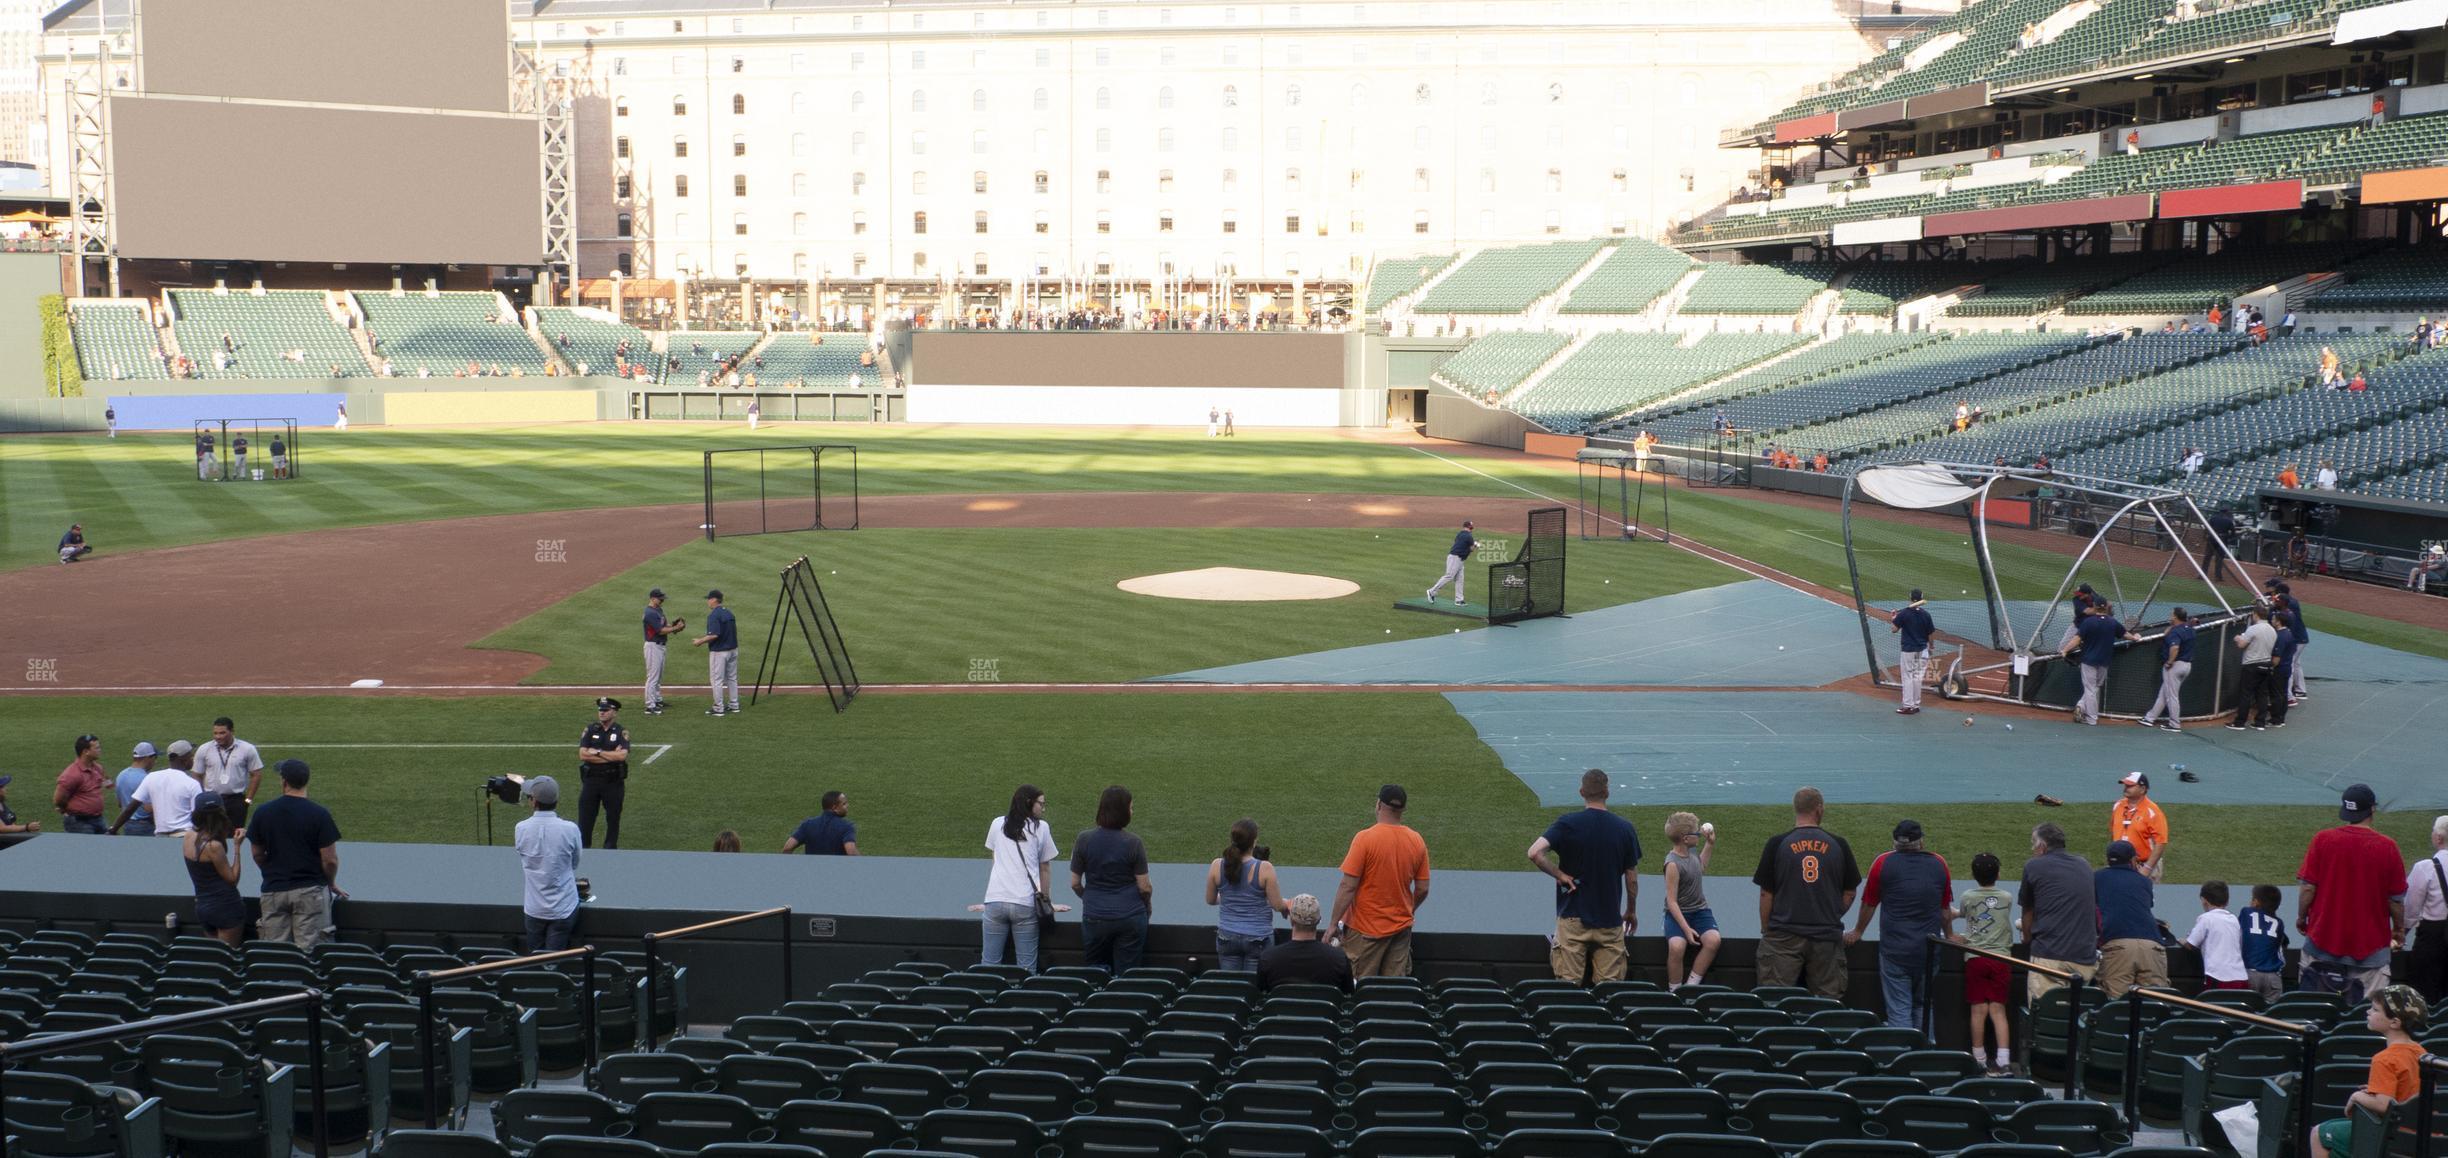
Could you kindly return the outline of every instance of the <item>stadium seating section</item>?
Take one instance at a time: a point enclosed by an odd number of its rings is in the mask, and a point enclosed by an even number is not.
[[[614,320],[601,310],[549,306],[536,308],[537,330],[558,352],[571,371],[593,374],[616,374],[622,348],[626,342],[629,362],[652,372],[658,365],[650,337],[643,331]]]
[[[1629,432],[1680,415],[1700,414],[1704,418],[1731,401],[1793,388],[1846,371],[1868,366],[1906,351],[1944,341],[1949,336],[1941,333],[1855,334],[1816,344],[1777,362],[1748,373],[1732,376],[1661,406],[1636,410],[1620,419],[1606,423],[1593,433]]]
[[[2235,297],[2314,272],[2334,270],[2354,254],[2354,248],[2342,245],[2300,245],[2259,248],[2230,249],[2208,257],[2193,257],[2170,263],[2069,302],[2065,307],[2068,314],[2204,314],[2210,306],[2230,304]]]
[[[2338,1105],[2360,1084],[2382,1039],[2363,1030],[2364,1010],[2333,994],[2209,992],[2212,1005],[2321,1029],[2315,1041],[2190,1009],[2100,1001],[2096,989],[2050,991],[2030,1003],[2026,1076],[1990,1077],[1969,1055],[1802,988],[1608,982],[1589,988],[1551,980],[1367,978],[1347,992],[1301,984],[1260,991],[1251,974],[1142,967],[1114,977],[1095,969],[902,962],[722,1026],[691,1026],[684,1012],[641,1028],[638,997],[652,988],[663,1011],[685,998],[688,974],[617,953],[598,958],[595,1021],[587,1022],[574,971],[529,967],[445,983],[435,991],[444,1028],[428,1042],[409,977],[506,955],[508,950],[251,943],[241,951],[207,938],[0,932],[0,1023],[11,1040],[321,988],[330,998],[324,1053],[330,1142],[389,1158],[834,1158],[911,1153],[1026,1158],[1042,1154],[1251,1158],[1655,1158],[2208,1157],[2210,1149],[2136,1148],[2120,1100],[2130,1075],[2144,1126],[2209,1147],[2227,1144],[2217,1113],[2250,1103],[2264,1123]],[[284,1155],[311,1130],[304,1017],[270,1017],[12,1064],[6,1130],[16,1153],[156,1158],[168,1152]],[[426,1103],[425,1047],[436,1054],[434,1101]],[[393,1128],[431,1115],[444,1129]]]
[[[1957,304],[1948,311],[1949,317],[2006,317],[2035,315],[2058,307],[2077,296],[2107,287],[2155,268],[2171,259],[2158,254],[2125,254],[2094,258],[2079,258],[2017,268],[1992,277],[1983,283],[1984,292]]]
[[[882,375],[859,364],[865,345],[864,335],[843,333],[779,333],[753,355],[747,368],[755,373],[761,386],[801,385],[831,389],[846,387],[851,373],[859,371],[864,388],[877,388]]]
[[[1859,444],[1932,434],[1950,417],[1957,403],[1982,407],[1991,396],[2016,393],[2016,386],[2002,383],[2017,373],[2029,374],[2020,389],[2035,390],[2055,378],[2046,368],[2095,344],[2094,339],[2066,335],[1969,333],[1787,390],[1757,396],[1725,407],[1730,425],[1749,433],[1750,441],[1774,441],[1836,451]],[[1704,438],[1714,415],[1694,413],[1665,428],[1695,438]]]
[[[1606,246],[1602,240],[1577,240],[1516,247],[1485,249],[1471,256],[1419,299],[1414,309],[1419,314],[1517,314],[1556,291]]]
[[[337,371],[344,376],[364,376],[373,371],[349,331],[335,321],[321,291],[272,290],[260,293],[171,290],[169,298],[174,315],[173,336],[181,351],[189,357],[199,378],[329,378]],[[231,363],[225,368],[214,352],[219,351]]]
[[[2393,249],[2378,253],[2344,267],[2342,283],[2326,286],[2310,299],[2306,308],[2327,311],[2391,311],[2424,313],[2437,317],[2448,317],[2448,263],[2437,249]]]
[[[89,380],[158,379],[166,376],[167,370],[157,334],[142,303],[123,301],[92,301],[79,304],[70,310],[71,331],[82,375]]]
[[[718,373],[720,363],[733,355],[746,353],[762,339],[762,333],[741,331],[689,331],[668,333],[665,338],[667,363],[678,362],[665,374],[665,381],[676,384],[693,384],[700,373]]]
[[[1454,255],[1433,255],[1417,257],[1379,260],[1371,274],[1364,300],[1366,312],[1373,313],[1380,311],[1397,298],[1414,291],[1452,262]]]
[[[1815,295],[1827,289],[1824,273],[1814,278],[1815,267],[1714,264],[1706,266],[1680,308],[1684,315],[1726,314],[1730,315],[1799,314]]]
[[[1848,269],[1842,287],[1841,314],[1891,316],[1903,302],[1974,282],[2005,267],[2005,263],[1990,265],[1961,262],[1877,261],[1857,264]]]
[[[2300,167],[2313,185],[2341,184],[2358,173],[2413,168],[2448,166],[2448,113],[2397,119],[2374,129],[2366,129]]]
[[[1597,334],[1512,403],[1515,409],[1551,428],[1568,432],[1585,429],[1599,419],[1650,403],[1772,358],[1807,342],[1807,337],[1785,334],[1720,334],[1683,347],[1680,334]]]
[[[1694,262],[1680,253],[1646,241],[1632,240],[1619,243],[1585,280],[1580,281],[1560,308],[1563,314],[1630,314],[1644,311],[1674,288],[1693,267]]]
[[[1511,390],[1570,342],[1563,334],[1530,331],[1493,333],[1478,339],[1439,366],[1436,374],[1457,388],[1474,395]]]
[[[437,376],[464,373],[472,366],[488,374],[542,374],[550,358],[517,321],[505,321],[501,296],[490,292],[444,292],[360,293],[353,295],[365,318],[377,365],[388,359],[396,375],[407,376],[426,370]]]

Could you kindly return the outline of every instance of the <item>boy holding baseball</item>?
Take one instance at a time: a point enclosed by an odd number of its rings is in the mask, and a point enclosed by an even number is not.
[[[1721,945],[1721,935],[1704,893],[1704,878],[1714,847],[1714,825],[1703,825],[1692,812],[1675,812],[1667,819],[1665,829],[1671,847],[1664,861],[1666,931],[1668,938],[1666,966],[1669,990],[1701,984]],[[1685,973],[1685,953],[1695,946],[1699,949]]]

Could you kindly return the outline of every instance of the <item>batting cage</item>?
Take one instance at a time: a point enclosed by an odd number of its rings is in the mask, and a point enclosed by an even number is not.
[[[750,686],[751,706],[773,691],[781,679],[784,657],[796,651],[794,640],[806,646],[819,678],[836,712],[844,711],[862,688],[848,648],[808,558],[802,555],[782,571],[776,609],[770,623],[767,641]]]
[[[2083,692],[2080,665],[2072,659],[2076,599],[2100,601],[2135,637],[2118,645],[2101,692],[2101,715],[2140,717],[2161,691],[2161,646],[2178,608],[2188,611],[2197,634],[2191,672],[2180,687],[2183,715],[2200,717],[2234,710],[2242,677],[2232,637],[2247,611],[2208,577],[2211,557],[2188,550],[2181,529],[2206,521],[2182,491],[2115,480],[1995,466],[1924,462],[1867,467],[1848,482],[1843,507],[1844,542],[1870,673],[1881,687],[1901,687],[1900,637],[1887,620],[1919,591],[1935,627],[1925,676],[1948,699],[1986,700],[2070,711]],[[1857,505],[1943,514],[1962,521],[1955,542],[1933,546],[1925,524],[1856,516]],[[2204,549],[2238,567],[2214,539]]]
[[[1513,560],[1489,565],[1487,583],[1487,621],[1494,625],[1562,615],[1565,606],[1567,514],[1565,507],[1539,508],[1528,512],[1525,540]]]
[[[853,530],[859,526],[857,446],[846,443],[773,447],[720,449],[703,451],[703,529],[709,542],[720,537],[817,530]]]
[[[1586,448],[1576,455],[1578,531],[1581,540],[1606,539],[1637,541],[1646,538],[1663,543],[1671,542],[1670,505],[1671,490],[1662,471],[1643,469],[1644,463],[1633,452]],[[1662,457],[1648,464],[1662,467]]]
[[[297,421],[289,418],[220,418],[196,420],[193,424],[196,478],[200,481],[285,481],[299,477],[301,460]]]

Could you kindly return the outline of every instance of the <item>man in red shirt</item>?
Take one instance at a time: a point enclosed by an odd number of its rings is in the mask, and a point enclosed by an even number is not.
[[[103,822],[104,793],[109,783],[100,763],[100,740],[92,735],[80,735],[75,742],[75,759],[59,776],[52,801],[63,817],[63,831],[103,836],[108,831]]]
[[[2376,812],[2376,796],[2369,786],[2355,783],[2344,791],[2340,812],[2344,824],[2315,834],[2297,874],[2300,883],[2297,928],[2304,933],[2303,972],[2315,984],[2343,985],[2350,1002],[2386,983],[2392,948],[2404,930],[2405,865],[2393,840],[2370,827]]]

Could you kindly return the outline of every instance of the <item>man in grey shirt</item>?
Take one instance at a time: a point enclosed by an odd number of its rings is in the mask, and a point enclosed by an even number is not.
[[[2085,859],[2067,851],[2066,835],[2059,825],[2045,822],[2032,831],[2032,856],[2023,867],[2018,900],[2021,911],[2020,928],[2032,964],[2093,979],[2098,969],[2098,917],[2094,888],[2094,869]],[[2029,977],[2029,995],[2034,1002],[2047,991],[2066,983],[2034,971]]]
[[[2236,634],[2234,641],[2240,650],[2239,662],[2241,678],[2238,712],[2226,728],[2241,731],[2249,727],[2265,729],[2273,713],[2274,699],[2284,697],[2284,689],[2277,687],[2273,659],[2278,633],[2270,624],[2268,610],[2260,605],[2251,609],[2248,625]]]
[[[582,852],[578,825],[557,816],[558,782],[546,775],[525,781],[524,792],[533,807],[533,815],[517,824],[513,841],[523,869],[526,950],[530,953],[554,951],[568,948],[580,899],[575,874]]]

